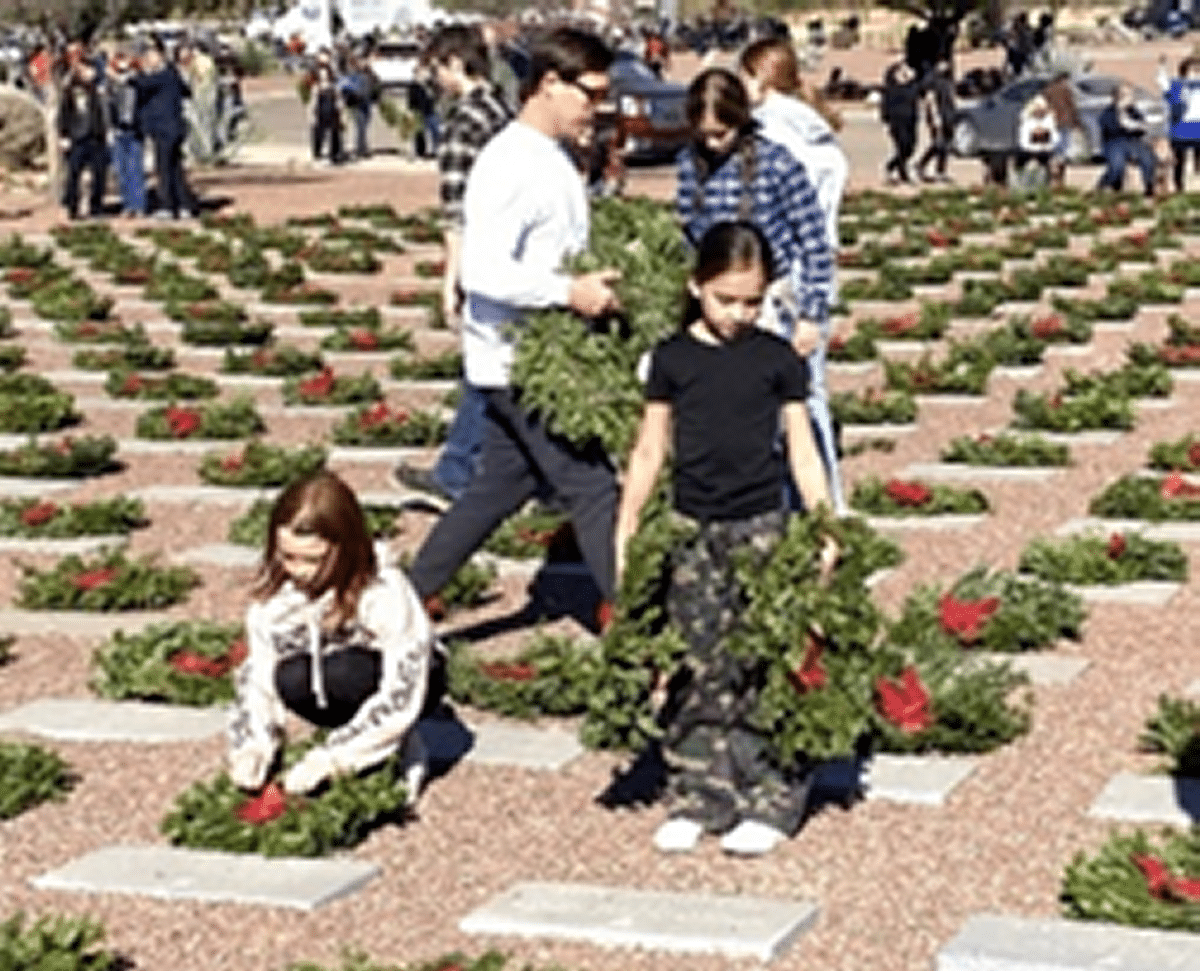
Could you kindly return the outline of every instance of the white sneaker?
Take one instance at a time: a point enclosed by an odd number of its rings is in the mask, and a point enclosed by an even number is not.
[[[753,820],[744,820],[722,837],[720,844],[723,850],[732,854],[748,856],[755,856],[767,854],[787,838],[786,834],[772,826]]]
[[[690,819],[680,817],[669,819],[660,825],[653,837],[654,846],[664,852],[688,852],[695,848],[704,831],[703,827],[700,823]]]
[[[404,744],[401,759],[407,793],[407,803],[410,807],[416,804],[428,772],[428,752],[420,733],[415,726],[409,732]]]

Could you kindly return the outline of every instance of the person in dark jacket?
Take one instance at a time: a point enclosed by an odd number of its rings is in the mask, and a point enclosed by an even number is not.
[[[133,218],[145,214],[144,138],[137,119],[138,93],[133,81],[136,71],[135,63],[126,51],[119,51],[108,61],[107,82],[108,121],[112,135],[112,155],[120,193],[122,215]]]
[[[328,49],[322,48],[319,52],[308,78],[309,90],[308,104],[311,129],[311,146],[313,161],[320,160],[327,140],[328,142],[328,161],[332,164],[340,164],[344,161],[342,113],[344,102],[339,76]]]
[[[1132,87],[1125,83],[1120,83],[1114,92],[1112,101],[1100,115],[1099,126],[1106,165],[1096,188],[1118,190],[1123,187],[1125,168],[1131,160],[1141,171],[1144,194],[1150,196],[1154,195],[1156,159],[1146,139],[1147,123],[1142,113],[1134,103]]]
[[[175,65],[168,60],[162,40],[156,37],[143,55],[143,72],[132,79],[139,96],[138,122],[145,135],[149,137],[154,147],[157,196],[157,218],[180,218],[194,216],[196,205],[185,178],[183,164],[183,148],[187,132],[183,102],[192,92]]]
[[[94,218],[102,214],[108,160],[106,139],[107,131],[104,105],[98,85],[97,73],[93,64],[84,57],[74,61],[69,78],[62,94],[58,117],[58,131],[66,156],[66,182],[62,199],[71,220],[79,218],[79,188],[81,176],[85,169],[90,173],[89,198],[89,215]]]
[[[921,90],[919,80],[912,68],[903,61],[898,61],[885,71],[881,108],[882,119],[886,123],[894,148],[894,153],[885,166],[885,172],[889,182],[896,181],[907,183],[911,181],[908,171],[908,165],[916,147],[918,108]]]
[[[930,136],[930,144],[917,163],[917,172],[921,181],[931,181],[933,177],[926,172],[926,168],[932,161],[935,165],[937,180],[944,181],[948,180],[947,169],[951,134],[955,111],[955,94],[950,62],[943,60],[935,64],[926,77],[922,87],[921,104]]]

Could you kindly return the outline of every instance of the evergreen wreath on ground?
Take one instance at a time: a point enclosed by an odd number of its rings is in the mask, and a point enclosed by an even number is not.
[[[1134,474],[1124,476],[1109,485],[1091,500],[1088,511],[1093,515],[1117,519],[1128,518],[1158,522],[1167,521],[1200,521],[1200,486],[1193,485],[1181,472],[1172,472],[1160,478]]]
[[[42,916],[27,925],[24,913],[18,912],[0,924],[0,967],[24,971],[121,971],[132,966],[132,962],[117,954],[98,947],[105,935],[103,925],[88,917]]]
[[[141,499],[118,496],[113,498],[59,505],[50,500],[32,498],[0,500],[0,535],[27,538],[64,538],[128,533],[135,529],[149,525]]]
[[[270,782],[253,798],[235,786],[225,771],[209,781],[197,782],[177,797],[173,807],[160,823],[160,830],[174,845],[277,857],[284,856],[316,857],[358,844],[380,825],[404,820],[408,798],[399,756],[393,756],[374,768],[358,775],[335,775],[312,796],[296,796],[284,793],[279,782]],[[283,757],[283,770],[294,765],[311,745],[303,743],[287,747]]]
[[[114,459],[117,449],[116,440],[110,436],[66,436],[53,443],[42,442],[32,436],[26,444],[13,449],[0,450],[0,475],[40,478],[69,478],[94,476],[120,470],[122,465]]]
[[[265,548],[270,515],[273,504],[271,500],[259,499],[246,511],[231,521],[227,535],[228,542],[261,549]],[[402,508],[398,506],[363,504],[362,508],[369,533],[377,539],[393,536],[397,531],[397,520]]]
[[[194,706],[205,706],[233,701],[236,696],[231,672],[245,658],[247,650],[242,625],[191,620],[174,623],[156,624],[137,634],[117,632],[93,653],[90,687],[103,697],[121,700],[134,699]]]
[[[879,357],[878,349],[873,335],[863,330],[855,329],[851,334],[835,334],[829,340],[826,348],[828,361],[837,363],[860,362],[875,360]]]
[[[454,700],[509,717],[528,719],[543,716],[573,716],[581,714],[587,709],[590,695],[596,689],[601,650],[596,645],[582,644],[570,638],[540,634],[514,658],[488,659],[478,657],[464,644],[450,643],[447,669],[450,695]]]
[[[1155,469],[1187,472],[1200,471],[1200,436],[1190,433],[1177,440],[1171,441],[1157,441],[1150,447],[1148,459],[1149,465]]]
[[[26,349],[16,345],[0,345],[0,372],[12,372],[24,365],[26,361]]]
[[[61,800],[74,783],[75,778],[67,764],[55,753],[33,745],[25,745],[14,742],[0,742],[0,819],[9,819],[49,799]]]
[[[81,416],[76,412],[74,397],[57,389],[53,383],[40,375],[23,373],[0,374],[0,433],[32,433],[56,430],[78,422]]]
[[[1113,533],[1107,537],[1096,535],[1080,535],[1054,540],[1043,537],[1034,538],[1022,552],[1017,570],[1051,582],[1087,585],[1092,584],[1114,585],[1142,581],[1186,581],[1188,573],[1187,556],[1179,544],[1174,542],[1150,540],[1136,533]]]
[[[324,467],[327,457],[327,451],[319,445],[292,447],[271,445],[255,438],[238,451],[226,454],[210,453],[204,456],[197,468],[198,476],[207,484],[223,486],[248,487],[271,487],[284,486],[293,481],[316,473]]]
[[[1158,753],[1168,757],[1162,769],[1175,776],[1190,778],[1200,778],[1200,702],[1185,698],[1174,698],[1160,694],[1155,712],[1148,718],[1143,732],[1139,740],[1139,747],[1144,751]]]
[[[1102,921],[1138,927],[1191,932],[1200,931],[1200,827],[1184,832],[1163,831],[1157,841],[1142,829],[1129,834],[1114,834],[1092,857],[1080,851],[1065,869],[1060,894],[1064,915],[1078,919]]]
[[[1169,367],[1193,367],[1200,366],[1200,327],[1195,327],[1178,314],[1172,314],[1167,320],[1169,333],[1165,342],[1158,346],[1145,343],[1133,343],[1128,350],[1129,359],[1137,363],[1160,362]]]
[[[131,327],[116,320],[84,320],[64,321],[60,320],[54,326],[54,337],[66,344],[117,344],[124,345],[135,344],[145,339],[145,331],[141,326]]]
[[[301,311],[298,316],[300,325],[306,327],[332,328],[339,330],[353,330],[358,329],[379,330],[383,322],[379,309],[375,307],[359,307],[355,308],[321,308]]]
[[[445,440],[448,427],[447,420],[439,413],[421,409],[391,408],[383,400],[364,406],[347,416],[333,428],[332,435],[334,443],[344,446],[421,447],[437,445]]]
[[[899,645],[918,644],[929,638],[943,641],[947,648],[953,646],[995,652],[1019,652],[1046,649],[1062,638],[1080,639],[1086,612],[1082,598],[1062,585],[1001,570],[990,572],[985,565],[977,565],[945,589],[935,585],[921,585],[905,599],[899,616],[888,628],[888,640]]]
[[[489,594],[499,573],[493,564],[482,563],[474,558],[468,560],[454,573],[450,579],[426,604],[426,608],[432,619],[437,620],[443,619],[447,613],[459,608],[470,608],[482,605],[489,599]],[[407,572],[411,566],[411,556],[406,553],[400,557],[400,566]]]
[[[497,951],[489,951],[475,958],[456,952],[415,964],[382,964],[372,960],[366,954],[355,951],[347,951],[343,956],[340,966],[332,969],[315,963],[305,962],[290,965],[286,971],[505,971],[509,966],[509,957]],[[521,964],[519,971],[536,971],[529,964]],[[561,966],[555,965],[542,971],[565,971]]]
[[[885,383],[889,389],[919,394],[960,394],[981,395],[986,393],[988,380],[995,363],[989,355],[978,353],[978,347],[952,343],[944,359],[936,360],[927,353],[916,362],[884,360]]]
[[[349,352],[402,351],[412,351],[416,348],[412,331],[402,328],[372,328],[366,327],[350,328],[342,327],[321,339],[320,346],[323,350]]]
[[[200,577],[192,570],[184,566],[159,567],[152,555],[132,560],[119,547],[88,558],[73,554],[63,558],[53,567],[44,570],[18,563],[22,572],[16,604],[23,609],[46,610],[124,611],[167,607],[182,601],[190,590],[200,584]]]
[[[171,314],[174,319],[182,319],[183,325],[180,336],[185,343],[201,346],[264,345],[271,339],[274,325],[268,321],[247,321],[243,319],[244,314],[238,306],[215,302],[185,305],[183,318]],[[237,316],[230,313],[229,306],[238,311]]]
[[[951,318],[950,305],[923,301],[919,310],[881,319],[870,317],[860,320],[857,324],[858,331],[877,339],[908,340],[938,340],[947,332]]]
[[[927,484],[916,480],[884,479],[872,476],[855,483],[849,503],[854,509],[867,515],[890,516],[959,514],[975,514],[989,512],[990,505],[985,495],[978,489],[957,487],[943,484]]]
[[[115,369],[154,370],[169,370],[175,366],[175,355],[172,349],[153,345],[148,339],[128,341],[118,348],[106,349],[83,348],[75,352],[72,358],[73,367],[84,370],[108,371]]]
[[[219,394],[219,388],[215,381],[205,376],[176,372],[158,377],[147,377],[129,368],[119,368],[110,371],[106,379],[105,390],[110,396],[127,399],[190,400],[213,398]]]
[[[1024,389],[1018,389],[1013,403],[1014,417],[1013,424],[1015,428],[1065,432],[1106,429],[1130,430],[1135,424],[1135,414],[1130,398],[1115,394],[1106,387],[1096,386],[1080,394],[1068,396],[1061,391],[1050,393],[1034,393]]]
[[[917,401],[909,391],[886,391],[876,388],[868,388],[858,392],[836,392],[830,396],[830,406],[833,417],[842,425],[866,424],[908,424],[917,420]]]
[[[1093,326],[1089,321],[1076,315],[1066,315],[1058,313],[1051,313],[1035,317],[1028,315],[1017,315],[1009,319],[1008,326],[1016,337],[1023,340],[1035,340],[1043,345],[1054,344],[1087,344],[1093,336]]]
[[[336,375],[331,367],[326,366],[315,375],[293,377],[286,380],[283,387],[283,398],[286,405],[346,405],[377,401],[382,398],[383,392],[376,378],[367,371],[357,376],[347,375]]]
[[[1144,397],[1168,397],[1173,389],[1173,379],[1168,368],[1160,363],[1145,364],[1128,361],[1125,365],[1114,371],[1083,374],[1069,367],[1064,373],[1064,393],[1068,395],[1082,395],[1097,391],[1106,392],[1117,397],[1139,398]]]
[[[260,434],[266,430],[266,424],[256,410],[253,399],[248,396],[240,396],[227,402],[215,402],[201,406],[179,406],[174,404],[153,409],[137,417],[136,434],[139,438],[154,439],[238,439]]]
[[[221,367],[222,372],[230,374],[251,374],[269,377],[291,377],[322,370],[325,365],[322,355],[318,352],[307,351],[290,344],[269,344],[256,350],[239,352],[231,348],[226,350]]]
[[[397,380],[449,380],[461,377],[463,370],[463,360],[461,351],[451,350],[434,356],[426,357],[397,355],[389,362],[389,374]]]
[[[959,436],[952,440],[941,452],[941,461],[979,466],[1010,467],[1062,467],[1071,464],[1070,451],[1067,445],[1050,441],[1039,434],[1021,435],[1006,433],[993,434],[984,433],[974,436]]]

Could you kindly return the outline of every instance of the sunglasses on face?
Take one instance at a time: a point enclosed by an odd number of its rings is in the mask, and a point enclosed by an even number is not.
[[[610,90],[608,86],[593,87],[585,84],[578,80],[573,79],[567,82],[581,92],[592,106],[596,106],[601,104],[606,100],[609,95]]]

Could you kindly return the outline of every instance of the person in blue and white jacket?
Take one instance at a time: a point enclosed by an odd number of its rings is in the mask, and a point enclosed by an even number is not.
[[[1173,184],[1176,192],[1184,191],[1184,173],[1186,158],[1190,151],[1193,158],[1193,170],[1200,174],[1200,78],[1191,77],[1193,59],[1188,57],[1180,61],[1177,78],[1168,78],[1165,55],[1161,55],[1158,67],[1158,81],[1168,108],[1169,121],[1169,139],[1173,157]]]

